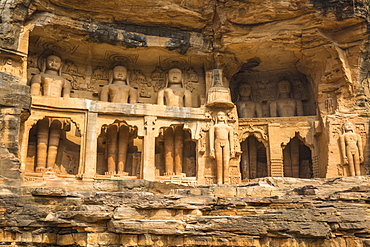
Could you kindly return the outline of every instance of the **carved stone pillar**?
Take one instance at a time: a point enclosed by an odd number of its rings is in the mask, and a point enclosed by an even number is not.
[[[269,137],[269,154],[271,162],[271,166],[269,170],[270,172],[270,176],[275,177],[282,177],[283,175],[283,157],[282,152],[281,141],[279,141],[279,135],[274,134],[270,134]],[[268,127],[268,133],[279,133],[280,129],[280,124],[269,124]]]
[[[142,178],[147,180],[154,181],[155,179],[155,139],[156,135],[155,130],[155,123],[157,118],[153,116],[145,116],[144,119],[144,125],[145,131],[143,145],[143,159],[142,163],[143,165],[142,174]]]
[[[97,164],[97,145],[98,133],[97,129],[98,125],[98,114],[96,113],[89,112],[87,118],[86,139],[86,148],[84,153],[86,154],[85,158],[84,171],[84,176],[83,174],[84,179],[93,179],[96,174]]]

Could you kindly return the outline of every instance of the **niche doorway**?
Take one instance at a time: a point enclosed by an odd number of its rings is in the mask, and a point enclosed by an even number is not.
[[[250,179],[264,177],[268,176],[267,160],[266,153],[266,149],[262,142],[260,142],[253,136],[249,136],[246,140],[241,143],[242,154],[241,157],[241,163],[240,165],[242,180],[246,179]]]
[[[310,148],[305,145],[298,137],[294,137],[283,150],[284,177],[305,178],[313,178],[312,156]]]

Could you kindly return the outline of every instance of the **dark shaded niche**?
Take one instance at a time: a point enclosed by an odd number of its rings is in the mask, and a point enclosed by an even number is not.
[[[312,159],[311,152],[310,148],[305,145],[298,137],[294,137],[283,150],[283,159],[284,173],[284,177],[305,178],[313,178],[313,174]]]
[[[250,179],[262,177],[267,177],[268,175],[266,149],[262,142],[260,142],[253,136],[251,136],[241,143],[241,147],[242,151],[240,167],[241,171],[242,180],[246,179]]]
[[[239,118],[245,118],[276,117],[280,117],[279,113],[273,115],[271,112],[271,107],[273,103],[282,100],[279,85],[284,81],[289,85],[287,98],[292,101],[296,102],[296,107],[289,116],[309,116],[316,115],[316,98],[311,85],[304,74],[294,71],[289,71],[277,72],[272,75],[271,73],[254,71],[246,68],[244,71],[240,71],[233,76],[230,83],[230,87],[232,95],[232,99],[238,109]],[[257,65],[257,60],[254,64],[252,60],[251,65]],[[299,106],[301,110],[298,110],[298,104]]]
[[[125,121],[115,121],[113,124],[102,126],[100,134],[97,140],[97,163],[96,172],[98,175],[119,176],[130,176],[139,178],[141,173],[141,163],[142,143],[142,139],[139,139],[137,135],[137,127],[129,126]]]
[[[173,125],[175,126],[166,127],[162,128],[160,135],[156,139],[155,152],[155,156],[156,176],[167,176],[180,175],[188,177],[196,177],[196,143],[191,139],[191,135],[190,130],[183,129],[183,125]]]
[[[353,17],[354,14],[358,15],[362,15],[364,17],[368,15],[367,7],[368,1],[354,0],[311,0],[311,4],[315,7],[320,9],[325,16],[328,12],[333,12],[338,20],[342,20]]]
[[[25,172],[28,173],[38,172],[36,173],[54,172],[57,174],[65,174],[76,175],[78,172],[80,156],[81,136],[76,124],[70,120],[65,118],[53,118],[45,117],[37,122],[30,130],[26,160]]]

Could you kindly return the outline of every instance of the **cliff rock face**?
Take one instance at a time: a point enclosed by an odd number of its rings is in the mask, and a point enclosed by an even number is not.
[[[368,246],[370,239],[369,193],[370,189],[369,177],[304,180],[289,178],[267,178],[255,180],[242,186],[213,186],[192,188],[149,182],[142,180],[129,180],[118,182],[70,182],[68,188],[79,188],[78,190],[68,189],[53,182],[28,184],[18,195],[3,189],[0,195],[0,213],[1,220],[0,243],[6,246],[162,246],[305,246]]]
[[[21,181],[20,173],[19,150],[19,144],[20,140],[19,137],[21,121],[28,117],[30,105],[29,87],[20,84],[20,78],[0,72],[0,148],[0,168],[1,172],[0,176],[1,184],[19,184]]]
[[[370,144],[369,131],[370,91],[369,2],[365,0],[142,0],[0,0],[0,246],[298,246],[370,246]],[[124,84],[118,91],[120,101],[112,101],[115,81]],[[113,72],[116,67],[124,71],[124,78],[117,79]],[[177,80],[178,88],[165,95],[165,90]],[[170,78],[170,70],[177,67],[177,78]],[[215,126],[219,128],[222,138],[218,138]],[[124,95],[129,88],[130,96]]]

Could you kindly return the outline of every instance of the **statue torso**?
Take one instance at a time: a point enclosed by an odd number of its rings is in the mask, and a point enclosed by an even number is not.
[[[218,124],[214,125],[215,138],[216,142],[218,140],[228,140],[229,138],[229,132],[231,128],[231,127],[225,124],[221,123],[222,124]]]
[[[284,99],[280,99],[276,100],[276,104],[278,115],[278,116],[283,117],[287,117],[296,116],[296,100],[290,98],[286,98]]]
[[[236,103],[239,115],[242,118],[252,118],[256,117],[256,103],[252,101],[239,101]]]
[[[55,75],[44,74],[43,76],[42,74],[42,81],[41,81],[43,88],[43,94],[44,96],[53,97],[61,97],[63,88],[65,81],[65,79],[59,76]]]
[[[345,133],[343,136],[345,141],[347,150],[351,152],[357,152],[358,150],[357,143],[359,138],[357,134],[355,133]]]
[[[170,87],[171,88],[166,88],[164,91],[164,96],[166,101],[166,105],[169,106],[173,106],[182,107],[184,106],[183,99],[185,94],[185,90],[184,88]]]
[[[130,90],[132,89],[130,86],[122,84],[112,84],[108,86],[109,88],[109,90],[110,102],[119,103],[128,103],[129,96],[130,94]]]

